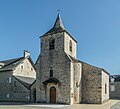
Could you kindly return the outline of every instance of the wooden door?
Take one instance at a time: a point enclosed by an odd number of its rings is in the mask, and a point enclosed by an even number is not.
[[[50,103],[54,103],[55,105],[56,101],[56,88],[55,87],[51,87],[50,90]]]

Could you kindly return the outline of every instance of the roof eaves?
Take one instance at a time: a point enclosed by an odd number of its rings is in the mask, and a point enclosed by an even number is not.
[[[36,81],[36,80],[30,85],[30,89],[32,86]]]
[[[68,31],[64,30],[73,40],[77,43],[77,42],[73,37]]]
[[[101,68],[101,70],[103,70],[106,74],[110,75],[110,73],[108,73],[105,69]]]
[[[41,36],[40,37],[40,38],[46,36],[55,34],[61,32],[66,32],[66,34],[68,34],[77,44],[77,42],[67,30],[56,31],[52,32],[49,33],[50,30]]]
[[[14,70],[10,68],[8,69],[2,69],[1,67],[0,72],[10,71]]]
[[[35,65],[31,57],[29,55],[29,58],[28,58],[33,68],[35,69],[35,66],[33,65]]]

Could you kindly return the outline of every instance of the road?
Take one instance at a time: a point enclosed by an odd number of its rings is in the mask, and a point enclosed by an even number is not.
[[[52,104],[54,105],[50,104],[46,104],[48,105],[44,104],[36,104],[38,103],[31,104],[17,103],[0,103],[0,109],[120,109],[120,100],[109,100],[108,102],[101,105],[102,104],[81,104],[67,105],[56,105]]]

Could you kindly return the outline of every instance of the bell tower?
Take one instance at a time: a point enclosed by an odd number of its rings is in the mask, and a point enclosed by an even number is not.
[[[43,54],[47,52],[54,51],[54,50],[59,52],[60,51],[65,52],[69,55],[75,58],[76,58],[76,44],[77,42],[65,29],[61,19],[60,14],[58,14],[56,20],[52,29],[51,29],[43,35],[41,37],[41,54]]]
[[[70,77],[72,73],[71,69],[73,69],[70,61],[69,56],[76,58],[76,45],[77,41],[67,32],[63,24],[61,19],[60,14],[58,14],[55,22],[53,27],[50,30],[40,37],[41,41],[41,51],[40,55],[36,64],[37,76],[36,82],[37,86],[36,88],[37,100],[38,102],[42,102],[51,103],[54,101],[54,103],[63,103],[70,104],[71,102],[71,97],[70,99],[71,93],[71,77]],[[54,93],[51,92],[53,91]]]

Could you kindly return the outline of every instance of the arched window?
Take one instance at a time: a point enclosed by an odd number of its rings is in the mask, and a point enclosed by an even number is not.
[[[50,70],[50,77],[53,77],[53,70]]]
[[[55,40],[54,39],[50,39],[49,44],[49,50],[55,49],[54,48],[55,44]]]
[[[69,49],[72,53],[72,41],[70,40],[69,45]]]

